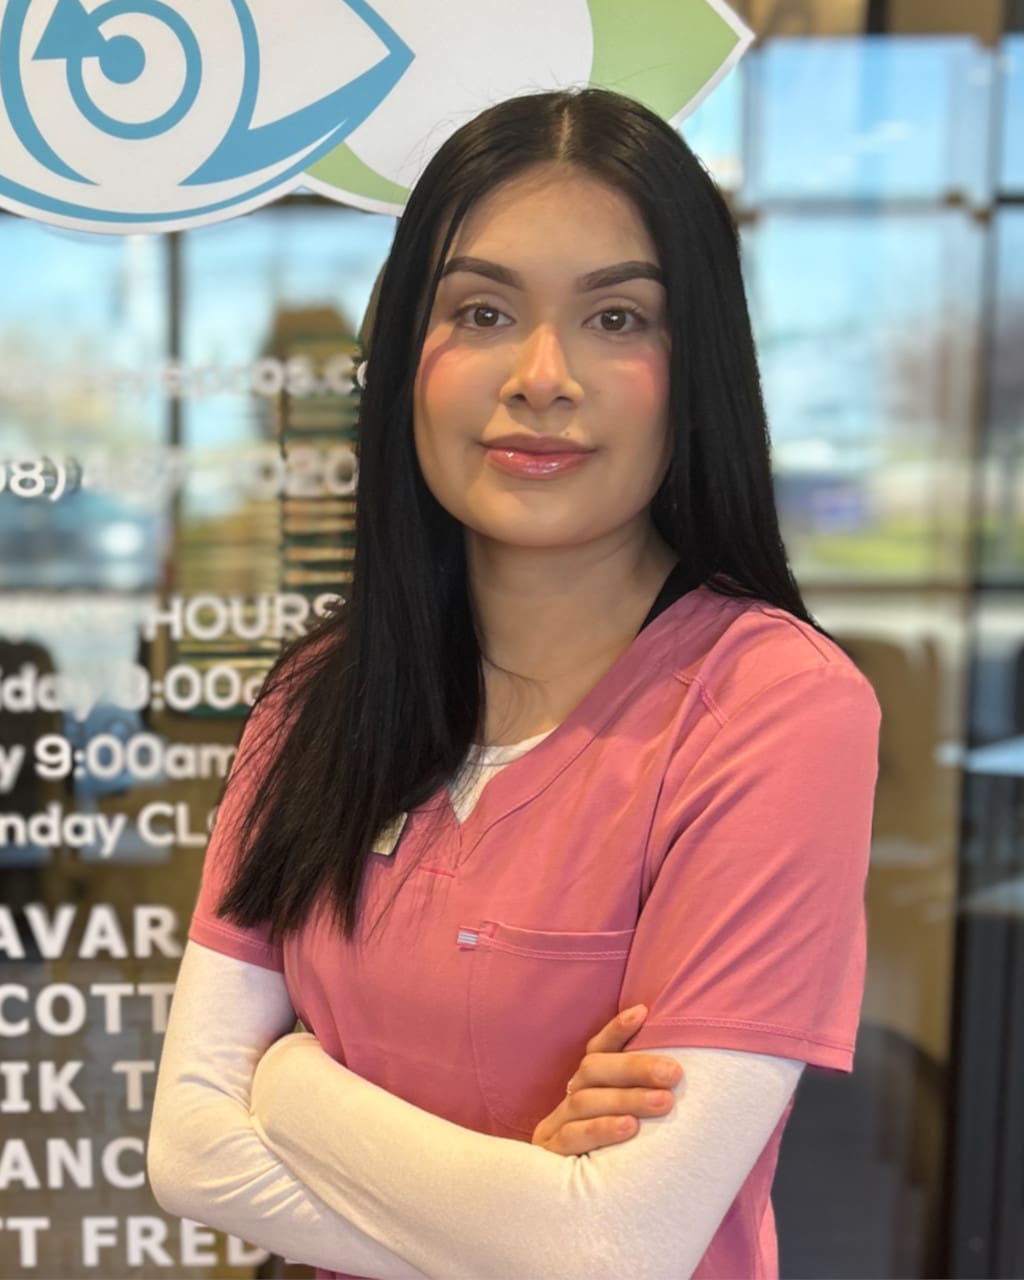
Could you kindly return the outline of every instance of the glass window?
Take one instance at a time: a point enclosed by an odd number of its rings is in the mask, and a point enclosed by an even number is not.
[[[974,382],[973,339],[977,318],[981,242],[975,222],[957,211],[883,218],[871,215],[764,214],[747,232],[748,279],[772,435],[777,493],[784,532],[798,576],[807,582],[823,577],[872,581],[912,576],[947,580],[965,572],[967,475],[964,471]]]
[[[124,467],[126,458],[160,449],[167,427],[166,407],[153,376],[168,342],[167,244],[156,236],[101,237],[52,229],[18,216],[0,218],[0,276],[4,283],[4,306],[0,312],[0,433],[9,475],[0,492],[0,588],[101,589],[128,591],[154,585],[159,579],[168,536],[163,505],[143,482],[142,471]]]
[[[747,67],[747,120],[751,138],[744,201],[747,205],[775,199],[897,199],[960,196],[972,202],[983,202],[989,189],[987,149],[978,141],[987,135],[992,55],[968,37],[774,39],[758,49]]]
[[[990,373],[990,417],[983,477],[983,496],[981,571],[987,582],[1018,582],[1024,567],[1024,377],[1021,366],[1021,352],[1024,347],[1024,211],[1018,208],[1003,209],[996,220],[994,248],[998,281],[993,302],[995,311],[992,347],[988,354]]]
[[[1002,43],[1000,62],[1002,72],[1001,167],[1000,185],[1004,191],[1017,192],[1024,190],[1024,138],[1020,124],[1024,116],[1024,35],[1018,34],[1006,37]]]
[[[290,201],[227,223],[193,231],[182,237],[182,364],[193,389],[181,398],[182,436],[189,464],[181,506],[184,546],[179,561],[180,583],[190,591],[239,590],[266,592],[286,586],[317,588],[337,569],[318,540],[314,546],[305,530],[346,527],[350,511],[338,511],[338,502],[349,497],[353,457],[340,439],[353,425],[354,397],[344,393],[354,345],[375,281],[390,249],[396,219],[320,203]],[[282,548],[282,513],[288,530],[301,530],[296,543]],[[210,394],[200,393],[206,377],[212,379]]]
[[[395,218],[322,204],[288,202],[221,224],[190,231],[182,239],[182,326],[184,363],[192,369],[242,366],[244,371],[269,350],[280,318],[299,309],[308,312],[318,309],[334,312],[340,330],[354,337],[363,316],[376,276],[388,254],[394,232]],[[241,376],[241,393],[188,398],[184,415],[184,439],[192,450],[205,450],[249,442],[263,437],[265,424],[259,412],[259,400],[250,394],[251,380]]]
[[[728,192],[735,192],[743,182],[742,123],[746,60],[753,55],[749,53],[681,124],[680,131],[688,144],[703,161],[721,188]]]

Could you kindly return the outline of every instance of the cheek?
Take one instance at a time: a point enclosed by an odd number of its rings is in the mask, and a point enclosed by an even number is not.
[[[433,346],[425,345],[417,376],[415,393],[418,412],[423,418],[424,424],[436,428],[448,423],[455,425],[462,415],[476,416],[481,398],[485,395],[491,382],[482,363],[473,353],[451,348],[447,349],[440,343]]]
[[[656,428],[663,425],[667,417],[669,382],[669,365],[668,352],[664,350],[647,350],[631,356],[621,364],[615,382],[615,398],[629,413],[633,422],[646,424]]]

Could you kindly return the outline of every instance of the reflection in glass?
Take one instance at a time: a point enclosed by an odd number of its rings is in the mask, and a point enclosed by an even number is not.
[[[987,357],[990,365],[990,412],[983,469],[983,500],[980,563],[981,574],[987,582],[1019,581],[1024,567],[1024,336],[1024,212],[1017,207],[1001,210],[995,222],[993,251],[995,255],[997,283],[993,303],[995,312],[992,345]]]
[[[281,562],[281,505],[349,497],[350,468],[337,449],[351,429],[350,355],[376,276],[389,250],[395,219],[331,206],[293,202],[261,210],[233,222],[192,231],[183,239],[183,366],[194,380],[202,369],[217,388],[211,395],[186,395],[182,402],[182,431],[191,463],[181,505],[181,550],[177,580],[184,591],[272,592],[286,586],[310,587],[292,548]],[[291,528],[309,528],[308,519],[345,519],[346,512],[290,510]],[[318,417],[312,436],[303,429]]]
[[[682,123],[680,132],[687,143],[701,159],[721,188],[729,194],[736,193],[743,181],[742,128],[743,98],[747,63],[755,55],[749,50],[744,58],[701,104]]]
[[[954,194],[972,203],[983,203],[989,194],[986,147],[991,77],[991,53],[968,37],[844,38],[772,39],[747,64],[748,124],[752,137],[744,205],[752,207],[766,200],[812,198],[943,199]]]
[[[1024,116],[1024,34],[1015,34],[1006,37],[1001,43],[999,62],[1002,73],[1002,115],[1000,131],[1001,145],[1000,188],[1008,192],[1024,191],[1024,137],[1020,124]]]
[[[804,582],[824,579],[881,581],[913,577],[949,582],[965,574],[970,416],[975,384],[981,235],[974,223],[958,211],[896,216],[817,214],[766,213],[746,233],[749,287],[771,426],[778,501],[787,543],[798,575]]]

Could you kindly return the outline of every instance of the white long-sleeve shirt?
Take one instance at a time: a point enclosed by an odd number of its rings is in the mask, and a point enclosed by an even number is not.
[[[639,1280],[689,1276],[787,1106],[804,1064],[795,1060],[735,1051],[672,1047],[656,1050],[679,1061],[685,1071],[674,1108],[667,1116],[643,1119],[636,1137],[585,1156],[565,1157],[526,1143],[479,1134],[424,1112],[355,1075],[323,1053],[312,1037],[288,1035],[296,1021],[282,975],[188,942],[180,969],[158,1077],[147,1158],[151,1186],[163,1209],[226,1231],[295,1261],[382,1280],[426,1276],[476,1280],[632,1276]]]

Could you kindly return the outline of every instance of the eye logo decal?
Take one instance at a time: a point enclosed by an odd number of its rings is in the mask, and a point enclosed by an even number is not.
[[[414,53],[372,6],[361,0],[299,0],[284,7],[278,0],[112,0],[89,6],[81,0],[7,0],[0,10],[0,201],[16,211],[77,228],[120,231],[165,229],[243,212],[294,187],[307,165],[332,149],[371,114],[413,63]],[[334,46],[318,54],[317,26],[322,27]]]
[[[57,225],[100,232],[163,231],[217,221],[246,212],[301,186],[364,209],[399,214],[415,178],[447,136],[487,105],[518,93],[596,83],[630,93],[676,124],[736,63],[754,37],[722,0],[509,0],[260,0],[0,0],[0,207]]]
[[[108,0],[90,15],[74,0],[60,0],[34,55],[36,61],[47,60],[66,63],[66,75],[72,99],[84,117],[100,129],[113,136],[131,138],[158,136],[177,123],[194,103],[198,91],[201,72],[201,57],[196,37],[182,17],[160,0]],[[84,84],[83,62],[88,58],[98,58],[100,73],[113,84],[131,84],[142,75],[146,67],[146,52],[139,40],[127,34],[116,35],[106,41],[101,33],[104,22],[134,11],[152,17],[169,28],[181,48],[185,61],[184,84],[172,105],[152,120],[135,122],[121,121],[97,107]]]

